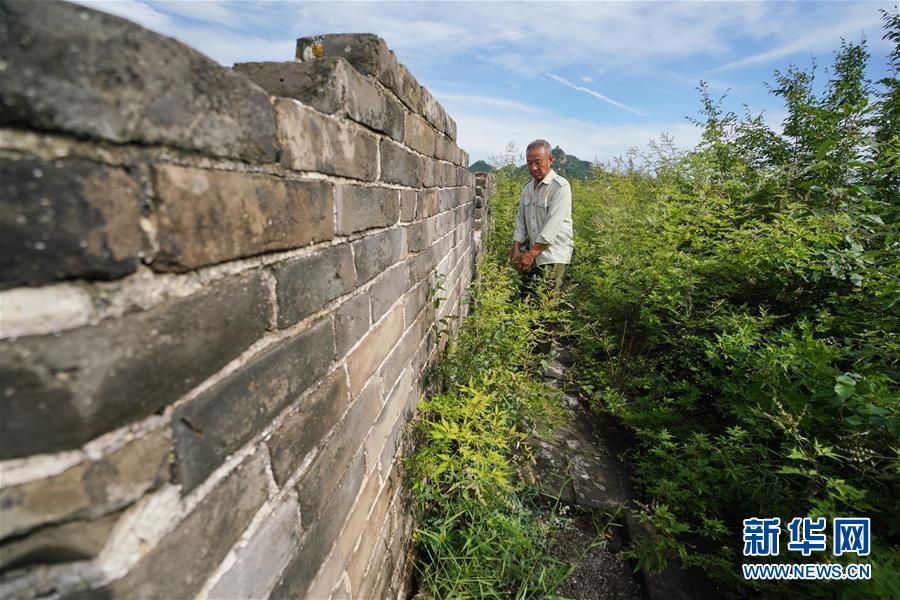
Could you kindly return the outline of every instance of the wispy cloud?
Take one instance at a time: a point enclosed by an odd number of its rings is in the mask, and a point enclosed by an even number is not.
[[[542,108],[502,98],[489,96],[447,93],[440,90],[432,90],[433,95],[446,107],[451,104],[462,105],[479,108],[484,107],[501,109],[505,111],[514,111],[528,115],[533,115],[546,114],[547,111]]]
[[[787,43],[782,44],[774,48],[745,57],[714,68],[712,72],[720,72],[758,64],[767,64],[786,57],[800,53],[809,53],[825,51],[834,49],[836,40],[849,37],[851,41],[859,41],[860,31],[878,32],[879,22],[876,13],[854,20],[837,23],[828,27],[819,27],[803,35],[797,36]]]
[[[635,109],[618,102],[599,92],[573,83],[560,76],[550,73],[544,74],[549,78],[575,90],[588,94],[602,101],[621,109],[643,117],[647,117],[647,115]]]

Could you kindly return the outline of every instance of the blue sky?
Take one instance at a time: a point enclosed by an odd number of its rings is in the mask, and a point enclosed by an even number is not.
[[[871,55],[870,76],[875,79],[887,76],[888,43],[884,42],[880,10],[897,11],[895,1],[812,2],[458,2],[371,2],[82,0],[82,4],[127,18],[192,46],[223,65],[247,61],[292,61],[296,38],[327,33],[368,32],[380,35],[420,82],[434,94],[458,123],[458,142],[474,160],[502,154],[509,141],[521,148],[539,136],[586,160],[607,161],[666,133],[682,148],[692,147],[700,133],[686,117],[696,117],[700,106],[696,86],[706,80],[714,97],[729,92],[724,106],[737,112],[764,113],[766,120],[778,127],[785,114],[779,99],[769,94],[765,82],[774,83],[773,70],[784,71],[791,65],[809,68],[815,58],[822,81],[842,38],[856,43],[865,37]]]

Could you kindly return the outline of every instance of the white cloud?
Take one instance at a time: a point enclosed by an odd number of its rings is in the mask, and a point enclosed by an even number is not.
[[[246,25],[250,21],[259,22],[261,15],[247,14],[241,3],[227,5],[220,2],[164,2],[151,4],[134,0],[74,0],[79,4],[127,19],[160,34],[173,37],[221,64],[229,66],[237,62],[264,61],[293,61],[296,42],[295,38],[272,39],[228,29]],[[187,23],[182,18],[187,18],[204,21],[203,26]]]
[[[534,115],[547,114],[545,109],[502,98],[486,96],[449,93],[438,90],[431,90],[433,94],[446,109],[452,106],[459,106],[469,108],[480,108],[510,110],[515,111],[524,115]]]
[[[151,30],[168,35],[167,31],[174,27],[174,23],[170,16],[154,9],[145,3],[134,0],[73,0],[73,2],[90,8],[127,19]]]
[[[583,160],[605,162],[624,155],[632,148],[645,149],[651,141],[659,139],[661,132],[673,137],[677,146],[683,149],[693,148],[700,138],[700,130],[686,121],[633,124],[601,125],[580,120],[548,117],[537,121],[533,119],[524,120],[515,115],[501,117],[475,112],[460,112],[454,114],[458,127],[458,144],[469,153],[471,162],[502,153],[508,142],[513,141],[521,151],[533,139],[542,138]]]
[[[714,73],[757,64],[769,64],[779,59],[800,53],[811,54],[821,52],[829,52],[835,49],[837,40],[844,38],[854,42],[859,42],[861,33],[865,31],[878,31],[879,25],[877,14],[873,10],[873,14],[862,16],[848,22],[840,22],[827,27],[816,27],[799,34],[788,42],[771,49],[748,56],[728,63],[713,69]]]
[[[599,92],[580,86],[576,85],[561,77],[551,73],[546,73],[547,77],[577,91],[583,92],[611,105],[640,116],[646,117],[647,115],[635,109],[620,103]]]

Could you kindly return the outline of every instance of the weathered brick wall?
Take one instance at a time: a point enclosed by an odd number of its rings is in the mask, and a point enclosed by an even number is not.
[[[440,318],[465,315],[463,296],[474,271],[474,178],[465,168],[469,157],[455,145],[455,123],[377,36],[340,35],[298,40],[297,61],[221,67],[186,46],[117,18],[74,5],[1,0],[0,5],[0,365],[0,573],[0,595],[7,597],[230,598],[349,596],[363,598],[405,595],[411,520],[401,475],[404,428],[422,391],[422,373],[446,338],[434,333]]]

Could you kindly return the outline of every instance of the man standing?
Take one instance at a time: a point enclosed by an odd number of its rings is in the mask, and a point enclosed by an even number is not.
[[[530,143],[526,149],[526,163],[533,180],[523,187],[517,212],[512,244],[511,261],[516,268],[523,273],[527,281],[539,274],[551,280],[554,294],[558,295],[567,265],[571,259],[573,247],[573,230],[571,212],[571,189],[568,181],[556,173],[551,167],[553,159],[550,144],[545,140],[539,139]]]

